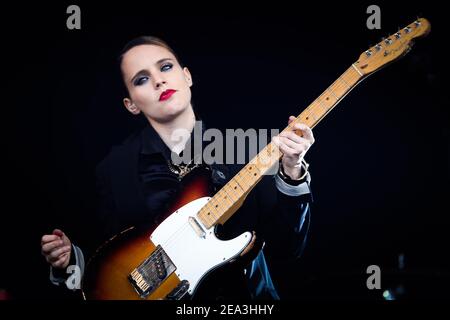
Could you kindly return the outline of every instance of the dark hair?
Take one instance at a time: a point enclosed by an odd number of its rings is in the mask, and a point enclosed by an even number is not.
[[[179,58],[175,52],[166,42],[159,38],[152,36],[140,36],[136,38],[135,38],[127,43],[121,51],[119,56],[118,58],[119,66],[120,68],[122,63],[124,55],[125,55],[128,51],[137,46],[144,45],[153,45],[162,47],[166,49],[174,55],[180,65],[183,67],[183,66]]]

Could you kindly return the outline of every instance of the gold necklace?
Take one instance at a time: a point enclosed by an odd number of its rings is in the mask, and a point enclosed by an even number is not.
[[[179,181],[191,171],[200,165],[196,163],[193,163],[193,159],[191,159],[191,161],[187,164],[182,164],[178,165],[174,164],[169,160],[167,161],[170,171],[177,175]]]

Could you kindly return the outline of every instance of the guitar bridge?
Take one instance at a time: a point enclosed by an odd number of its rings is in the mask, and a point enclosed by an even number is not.
[[[159,244],[154,252],[142,263],[128,275],[128,279],[141,298],[144,299],[158,288],[162,282],[166,280],[177,268]]]

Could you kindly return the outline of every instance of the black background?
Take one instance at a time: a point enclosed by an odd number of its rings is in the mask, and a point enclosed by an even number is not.
[[[31,289],[38,299],[78,299],[79,295],[56,289],[48,280],[48,267],[40,253],[40,237],[58,227],[66,231],[73,241],[82,244],[91,228],[89,224],[94,205],[94,168],[113,144],[119,143],[144,121],[132,117],[122,105],[123,94],[116,59],[123,45],[136,36],[149,34],[161,37],[171,44],[194,76],[193,100],[196,111],[211,128],[283,128],[289,115],[297,115],[345,70],[370,46],[421,16],[428,18],[433,26],[430,35],[420,40],[406,57],[364,81],[314,129],[316,142],[307,155],[313,180],[314,201],[309,242],[302,258],[288,270],[276,270],[274,275],[282,296],[287,299],[320,300],[382,300],[382,291],[403,286],[404,292],[398,299],[441,299],[448,296],[449,274],[448,252],[449,142],[449,114],[444,82],[446,64],[444,10],[430,1],[420,4],[378,4],[381,9],[381,30],[369,30],[366,26],[368,4],[276,3],[246,5],[221,2],[199,5],[162,2],[103,4],[76,3],[81,7],[81,30],[68,30],[66,8],[73,3],[45,4],[18,4],[4,10],[3,31],[3,50],[7,55],[3,62],[4,94],[2,124],[2,249],[0,284],[12,299],[27,299]],[[382,273],[382,290],[368,290],[366,268],[374,264],[380,266]],[[399,270],[398,256],[404,254],[405,269]]]

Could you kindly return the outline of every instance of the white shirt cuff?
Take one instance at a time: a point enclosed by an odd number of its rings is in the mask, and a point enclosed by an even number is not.
[[[308,172],[306,179],[306,181],[296,186],[287,183],[278,175],[280,174],[275,174],[274,177],[276,186],[279,191],[289,196],[298,196],[307,194],[312,193],[310,189],[309,184],[311,180],[309,173]]]

